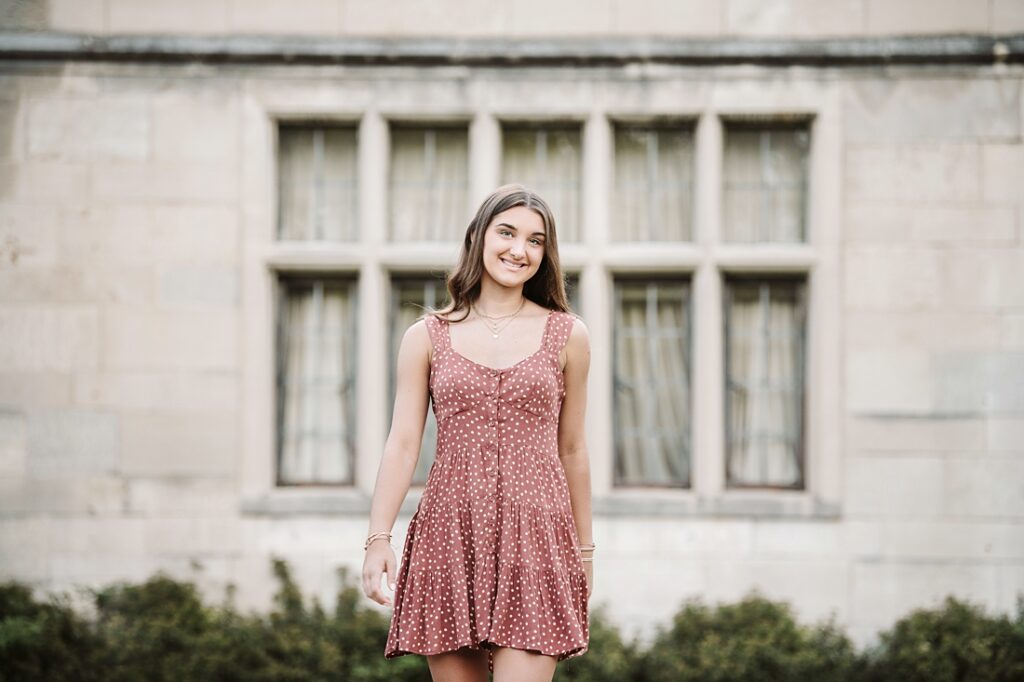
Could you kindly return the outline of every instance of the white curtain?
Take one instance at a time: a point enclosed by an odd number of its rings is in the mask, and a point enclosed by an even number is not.
[[[352,479],[354,432],[352,405],[355,386],[355,359],[352,285],[318,280],[308,282],[288,283],[283,305],[280,335],[280,446],[279,481],[283,484],[323,483],[350,483]]]
[[[432,241],[459,240],[470,218],[468,203],[468,129],[463,127],[394,126],[391,131],[391,155],[389,173],[389,196],[391,215],[391,234],[394,241]]]
[[[734,282],[729,285],[727,368],[728,432],[728,484],[735,486],[764,486],[797,487],[803,484],[802,453],[805,313],[801,285],[781,282]]]
[[[615,127],[615,195],[613,199],[612,234],[616,241],[687,241],[692,239],[693,185],[693,135],[687,130],[676,127],[624,126]]]
[[[423,313],[423,307],[434,308],[444,305],[447,299],[444,284],[441,280],[420,278],[396,279],[393,285],[393,309],[391,335],[391,405],[393,406],[396,389],[396,379],[395,372],[400,341],[405,332]],[[413,484],[424,484],[435,457],[437,430],[436,420],[431,406],[428,410],[419,458],[413,479]]]
[[[723,238],[732,242],[799,242],[805,240],[806,192],[807,174],[806,169],[809,140],[807,130],[800,128],[752,128],[744,126],[727,126],[723,161],[724,195]]]
[[[688,286],[678,282],[619,282],[617,286],[618,318],[616,329],[615,383],[616,387],[617,482],[626,485],[688,486],[690,477],[689,433],[691,384],[688,357],[689,347]]]
[[[279,238],[285,240],[319,240],[340,241],[356,239],[357,203],[357,173],[356,130],[350,127],[283,126],[279,132],[278,180],[279,184]]]
[[[579,126],[528,126],[517,125],[506,127],[503,131],[502,183],[520,183],[534,190],[547,201],[553,212],[560,242],[578,241],[581,194],[581,138]]]

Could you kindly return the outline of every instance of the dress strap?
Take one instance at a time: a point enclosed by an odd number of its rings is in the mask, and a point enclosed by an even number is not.
[[[440,318],[434,314],[430,314],[425,317],[425,321],[431,340],[434,350],[435,355],[449,347],[450,343],[450,339],[447,321]]]
[[[575,315],[560,311],[553,311],[550,315],[544,333],[544,345],[551,351],[556,353],[560,352],[567,342],[572,330],[575,319]]]

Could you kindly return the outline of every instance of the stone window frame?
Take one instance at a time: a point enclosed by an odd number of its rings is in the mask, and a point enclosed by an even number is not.
[[[696,80],[700,86],[680,101],[659,97],[654,105],[619,106],[615,98],[579,105],[561,104],[554,112],[522,103],[515,112],[493,113],[484,94],[456,103],[417,103],[417,108],[375,106],[372,97],[325,97],[313,87],[247,95],[243,106],[242,221],[243,225],[242,414],[241,419],[243,455],[241,482],[243,512],[254,514],[322,513],[366,514],[386,436],[387,316],[391,276],[450,268],[458,243],[402,245],[386,242],[388,120],[470,121],[470,200],[474,205],[500,182],[501,123],[514,120],[574,120],[582,123],[582,204],[583,242],[560,245],[563,268],[579,277],[580,312],[590,331],[592,353],[588,395],[587,434],[595,515],[629,516],[633,515],[834,518],[840,514],[842,429],[839,228],[841,224],[841,99],[838,86],[825,79],[776,79],[759,73],[715,80],[713,74],[687,75],[678,78]],[[358,382],[359,427],[354,487],[286,490],[273,487],[272,307],[269,303],[273,278],[278,270],[316,270],[349,274],[357,280],[359,366],[366,377],[381,378]],[[809,291],[807,392],[814,395],[807,412],[807,486],[800,491],[727,489],[725,485],[721,286],[725,275],[758,273],[805,274]],[[647,274],[691,277],[694,312],[694,427],[692,488],[683,490],[617,488],[612,485],[611,308],[614,276]],[[721,216],[723,120],[741,116],[804,117],[811,121],[810,190],[806,244],[761,247],[716,242]],[[328,119],[358,125],[360,241],[352,245],[275,246],[274,131],[280,119]],[[609,235],[614,121],[686,117],[695,120],[696,168],[694,242],[684,244],[612,244]],[[420,492],[411,488],[401,511],[409,514],[418,504]],[[616,82],[600,80],[612,92]]]

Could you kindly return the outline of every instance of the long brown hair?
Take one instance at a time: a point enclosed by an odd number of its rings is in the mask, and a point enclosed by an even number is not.
[[[523,296],[545,308],[566,312],[570,312],[558,252],[555,220],[547,203],[533,191],[519,184],[508,184],[497,188],[481,204],[466,230],[456,267],[448,276],[446,283],[451,302],[444,308],[433,312],[455,322],[466,319],[469,313],[470,305],[479,298],[484,269],[482,256],[485,231],[497,215],[514,207],[522,206],[536,212],[541,218],[545,226],[544,255],[538,271],[523,285]],[[452,320],[447,316],[461,311],[465,314],[457,320]]]

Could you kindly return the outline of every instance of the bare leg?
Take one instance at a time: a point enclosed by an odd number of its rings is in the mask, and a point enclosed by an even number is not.
[[[551,682],[556,668],[557,657],[536,652],[504,647],[495,648],[493,655],[494,682]]]
[[[463,648],[456,651],[427,656],[428,665],[433,682],[487,682],[488,676],[487,651]]]

